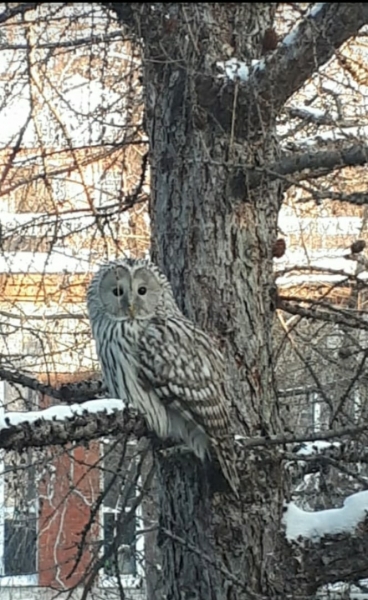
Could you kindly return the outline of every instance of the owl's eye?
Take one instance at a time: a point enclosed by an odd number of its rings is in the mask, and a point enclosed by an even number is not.
[[[116,287],[112,289],[112,293],[116,296],[118,297],[123,296],[123,288],[121,287]]]
[[[138,294],[142,296],[144,296],[146,294],[147,290],[148,289],[144,286],[140,286],[142,287],[138,288]]]

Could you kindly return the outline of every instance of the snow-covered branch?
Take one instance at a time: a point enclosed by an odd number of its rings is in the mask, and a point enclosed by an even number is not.
[[[323,459],[333,459],[336,463],[351,463],[355,464],[368,462],[368,449],[365,443],[359,439],[360,435],[358,432],[352,439],[340,441],[328,439],[327,440],[321,439],[308,442],[303,442],[294,447],[293,454],[296,460],[315,462],[321,461],[323,463]]]
[[[316,109],[309,107],[302,106],[304,107],[286,107],[285,110],[291,118],[297,118],[302,120],[308,123],[314,123],[318,125],[336,125],[336,117],[334,118],[328,113],[319,109]]]
[[[300,577],[308,577],[314,590],[328,583],[334,583],[340,581],[353,582],[368,577],[368,565],[366,557],[368,550],[368,523],[367,519],[368,503],[368,491],[361,491],[346,498],[342,507],[312,512],[302,510],[292,502],[287,505],[283,520],[287,539],[292,545],[292,550],[295,561],[295,568],[300,571]],[[293,577],[298,576],[293,572]]]
[[[294,447],[292,452],[285,454],[286,461],[285,466],[292,478],[293,484],[297,485],[298,494],[300,489],[299,485],[305,485],[310,474],[323,473],[323,477],[332,472],[347,477],[356,484],[361,485],[365,488],[368,481],[366,477],[360,473],[362,464],[368,464],[368,449],[365,442],[366,436],[357,434],[355,438],[339,440],[317,440],[313,442],[306,442]]]
[[[247,136],[249,128],[255,128],[255,119],[265,126],[281,109],[289,98],[323,65],[328,62],[338,48],[368,22],[368,5],[364,3],[317,3],[298,26],[293,29],[271,55],[257,65],[238,64],[237,70],[239,77],[234,77],[233,63],[229,66],[224,62],[224,70],[229,76],[216,82],[206,73],[197,77],[197,90],[198,102],[226,129],[232,127],[236,136],[239,140]],[[234,104],[234,93],[237,97]]]
[[[260,82],[262,89],[270,88],[271,84],[275,95],[273,107],[278,109],[307,81],[315,71],[332,57],[336,49],[357,32],[362,26],[368,22],[368,7],[366,3],[329,3],[316,3],[311,9],[303,21],[289,33],[271,56],[268,62],[266,71],[269,81]]]
[[[368,491],[361,491],[346,498],[342,507],[317,511],[305,511],[298,507],[294,502],[290,502],[287,507],[283,520],[286,530],[286,536],[289,541],[295,541],[299,539],[309,539],[313,541],[318,541],[327,535],[334,535],[340,533],[354,533],[357,527],[365,521],[368,509]]]
[[[0,419],[0,448],[7,450],[14,450],[21,451],[29,447],[41,447],[85,442],[105,436],[121,434],[129,435],[133,434],[138,437],[144,435],[145,429],[143,420],[132,411],[127,409],[121,400],[111,399],[100,399],[87,402],[82,405],[78,404],[67,406],[60,405],[51,407],[44,410],[28,412],[13,412],[5,413],[4,417]]]

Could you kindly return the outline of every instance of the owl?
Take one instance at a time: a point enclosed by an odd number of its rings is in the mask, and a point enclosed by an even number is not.
[[[161,439],[169,438],[184,444],[202,461],[214,454],[217,458],[224,476],[234,493],[238,496],[238,479],[235,466],[234,443],[230,430],[230,422],[223,385],[224,373],[224,360],[211,338],[183,315],[176,304],[168,280],[153,263],[145,260],[121,259],[106,264],[95,274],[88,288],[87,301],[89,316],[98,356],[109,393],[112,397],[119,398],[130,404],[145,417],[148,426]]]

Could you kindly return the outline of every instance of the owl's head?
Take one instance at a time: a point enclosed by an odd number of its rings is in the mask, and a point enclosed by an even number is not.
[[[157,307],[161,300],[163,295],[170,287],[166,278],[154,264],[144,260],[122,259],[104,265],[96,274],[90,284],[87,295],[88,309],[92,318],[96,312],[102,313],[118,320],[141,320],[150,318],[154,315]]]

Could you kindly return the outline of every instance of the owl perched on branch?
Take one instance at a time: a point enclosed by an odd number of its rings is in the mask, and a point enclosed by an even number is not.
[[[175,302],[169,282],[155,265],[145,260],[122,259],[103,265],[93,278],[88,289],[87,300],[89,315],[98,355],[109,392],[114,397],[120,398],[130,404],[143,414],[149,427],[162,439],[171,438],[184,443],[202,461],[213,453],[217,456],[223,474],[233,491],[238,495],[238,479],[235,466],[233,439],[230,432],[230,422],[223,386],[224,360],[213,341],[182,314]]]

